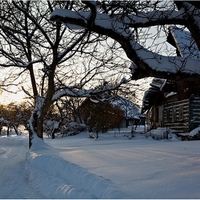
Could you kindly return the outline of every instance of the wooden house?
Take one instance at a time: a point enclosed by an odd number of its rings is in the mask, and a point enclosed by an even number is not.
[[[144,125],[145,123],[145,115],[143,114],[141,114],[141,112],[140,108],[129,100],[125,98],[118,96],[108,96],[103,98],[99,97],[97,100],[95,96],[94,97],[88,98],[86,98],[84,102],[80,105],[79,110],[80,111],[86,109],[88,110],[92,105],[94,105],[98,104],[102,106],[102,109],[107,109],[106,106],[105,102],[107,102],[109,105],[116,106],[122,111],[123,115],[123,119],[120,124],[118,124],[116,128],[118,127],[123,128],[134,125]],[[79,118],[82,118],[81,123],[85,123],[85,121],[83,119],[82,112],[80,112],[80,114]],[[76,121],[80,122],[80,119],[77,117]],[[97,113],[98,116],[101,113]]]
[[[191,79],[189,78],[185,80],[171,81],[163,79],[154,78],[149,88],[145,93],[143,101],[143,105],[142,112],[146,112],[148,120],[152,127],[152,128],[163,127],[169,127],[173,129],[177,130],[181,132],[188,132],[199,126],[200,126],[200,79]],[[183,30],[176,27],[170,27],[168,36],[167,41],[175,47],[178,56],[187,57],[191,57],[196,59],[200,59],[200,54],[198,49],[194,42],[190,36],[189,32]]]
[[[187,81],[179,81],[174,83],[170,86],[176,90],[170,91],[164,85],[161,90],[156,91],[156,90],[152,93],[152,85],[143,98],[148,100],[150,91],[150,95],[153,100],[150,103],[150,105],[146,106],[143,103],[143,112],[147,112],[147,117],[149,120],[150,125],[151,123],[152,128],[163,127],[169,127],[178,131],[183,132],[188,132],[192,130],[200,125],[200,95],[198,95],[198,89],[196,94],[193,89],[197,86],[191,87],[193,86],[183,88],[183,85],[190,85],[185,83]],[[183,83],[182,87],[176,87],[182,83],[180,82],[184,82]],[[167,82],[165,80],[165,85]],[[157,101],[154,100],[157,99]]]

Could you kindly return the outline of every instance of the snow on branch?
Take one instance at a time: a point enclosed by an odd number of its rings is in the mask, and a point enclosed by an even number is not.
[[[82,90],[71,87],[67,87],[60,89],[57,90],[53,96],[52,99],[53,102],[59,99],[64,96],[77,97],[90,97],[96,94],[103,93],[107,91],[115,90],[121,86],[122,84],[126,84],[128,81],[127,79],[123,78],[120,82],[120,83],[113,86],[107,86],[101,89],[87,89],[89,90],[82,89]]]
[[[124,27],[128,25],[128,27],[144,27],[149,26],[160,25],[161,22],[166,24],[172,24],[170,23],[176,24],[176,23],[180,24],[180,22],[184,20],[185,15],[185,11],[183,9],[176,11],[172,10],[162,11],[140,12],[136,15],[126,15],[128,16],[117,15],[111,16],[107,14],[97,12],[96,14],[96,18],[94,22],[96,26],[107,29],[111,29],[115,27],[115,31],[123,29],[124,31]],[[87,28],[87,19],[89,18],[90,12],[77,12],[65,9],[55,9],[51,14],[50,19],[53,21],[59,21],[64,23],[69,24],[77,25],[83,28]],[[122,31],[121,34],[125,34]]]
[[[185,15],[185,11],[186,10],[182,9],[177,11],[173,10],[169,10],[163,11],[157,10],[149,12],[140,12],[136,15],[129,15],[124,18],[124,23],[130,27],[136,28],[141,27],[146,27],[164,24],[179,24],[183,23]]]
[[[178,11],[157,11],[153,12],[141,13],[138,16],[134,15],[120,18],[119,14],[115,16],[110,16],[105,13],[101,14],[97,12],[95,21],[92,27],[89,27],[91,31],[108,36],[119,42],[126,53],[129,59],[132,60],[136,67],[131,68],[134,79],[142,78],[150,76],[154,76],[166,78],[166,75],[169,75],[169,77],[176,76],[181,74],[185,76],[189,75],[200,74],[200,61],[188,58],[186,59],[180,57],[172,56],[170,57],[161,55],[148,50],[138,43],[135,39],[130,27],[136,25],[144,27],[144,24],[151,26],[157,24],[155,23],[161,24],[160,20],[165,20],[165,24],[172,23],[172,22],[181,24],[185,15],[182,8]],[[90,12],[76,12],[68,10],[62,9],[56,9],[51,15],[51,20],[55,21],[59,21],[65,23],[69,23],[87,28],[88,28],[87,21]],[[192,10],[187,11],[192,13]]]
[[[90,12],[80,12],[78,13],[70,10],[62,9],[55,9],[57,10],[53,11],[50,17],[51,20],[54,21],[58,21],[62,22],[66,24],[70,24],[77,25],[83,28],[88,28],[88,21],[90,16]],[[95,27],[99,27],[105,29],[115,29],[115,31],[119,30],[119,33],[123,33],[124,32],[120,30],[122,29],[123,31],[123,24],[119,22],[116,23],[116,18],[112,17],[112,19],[109,15],[105,14],[101,14],[97,12],[96,15],[96,17],[93,26],[90,25],[90,30],[92,30],[92,32]]]
[[[191,74],[195,73],[200,74],[200,60],[197,60],[188,58],[186,59],[182,57],[174,56],[164,56],[150,51],[143,47],[133,39],[130,41],[132,45],[132,49],[133,47],[135,52],[136,51],[138,58],[143,61],[142,62],[147,64],[152,70],[172,73],[180,73]],[[131,69],[132,71],[133,74],[136,68],[137,70],[137,66],[133,66],[135,67]]]
[[[1,51],[3,55],[11,61],[13,62],[7,63],[0,63],[0,66],[5,67],[17,67],[26,68],[33,64],[39,63],[43,61],[43,59],[34,60],[26,63],[27,62],[25,62],[21,59],[14,56],[6,52],[1,49],[0,48],[0,53]]]

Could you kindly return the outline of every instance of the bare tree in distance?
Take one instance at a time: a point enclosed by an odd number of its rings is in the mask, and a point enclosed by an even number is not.
[[[199,21],[200,11],[200,7],[199,2],[195,1],[142,1],[138,0],[136,1],[82,1],[83,5],[83,8],[78,10],[74,7],[73,11],[66,9],[56,9],[51,15],[51,20],[64,23],[65,24],[71,24],[88,29],[92,32],[108,36],[117,41],[125,51],[128,58],[133,62],[131,66],[132,79],[137,79],[145,77],[158,77],[172,79],[188,78],[189,77],[199,78],[200,72],[200,61],[195,59],[179,57],[170,55],[170,56],[163,55],[157,48],[148,49],[144,47],[144,43],[149,35],[138,32],[143,28],[157,27],[157,34],[163,26],[163,30],[167,30],[168,25],[177,25],[188,29],[190,32],[199,49],[200,49],[200,25]],[[144,39],[142,43],[141,37]]]
[[[0,63],[0,66],[7,68],[9,67],[18,69],[16,77],[23,75],[28,76],[31,83],[32,92],[27,90],[27,85],[23,85],[23,89],[29,97],[34,98],[34,108],[29,121],[29,137],[30,135],[29,146],[31,147],[33,138],[37,135],[41,140],[43,137],[43,120],[53,102],[65,96],[74,97],[87,97],[109,90],[114,90],[127,81],[125,79],[119,80],[115,86],[107,86],[98,90],[91,86],[90,81],[95,79],[97,81],[104,81],[102,77],[100,68],[103,68],[104,72],[108,74],[110,64],[122,67],[121,63],[112,63],[113,54],[108,52],[100,55],[97,49],[104,43],[107,37],[102,39],[99,35],[91,33],[89,29],[84,29],[72,30],[64,26],[59,22],[52,22],[49,18],[50,13],[57,8],[73,9],[75,3],[77,10],[81,9],[82,5],[76,2],[44,1],[39,2],[33,1],[2,1],[1,12],[0,18],[1,22],[0,27],[1,30],[0,35],[2,41],[0,45],[0,55],[5,60]],[[108,48],[108,51],[112,50],[116,44],[114,40],[108,45],[112,45],[112,48]],[[81,57],[85,58],[86,62],[83,66],[79,61]],[[77,54],[76,60],[71,58]],[[93,17],[91,14],[90,20],[92,23]]]

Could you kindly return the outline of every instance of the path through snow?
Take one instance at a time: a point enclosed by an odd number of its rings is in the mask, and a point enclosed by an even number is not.
[[[19,198],[38,198],[42,199],[67,198],[89,199],[126,197],[126,195],[117,188],[113,182],[101,176],[92,173],[78,165],[71,163],[59,156],[60,150],[50,146],[40,139],[34,138],[33,143],[33,147],[30,151],[27,144],[28,138],[27,136],[14,136],[10,137],[0,137],[0,198],[12,199]]]
[[[1,179],[0,184],[0,198],[7,198],[11,199],[18,198],[42,198],[43,196],[38,194],[37,192],[33,190],[32,186],[29,184],[27,171],[26,170],[26,153],[28,149],[27,139],[23,138],[23,136],[19,136],[14,139],[11,137],[1,137],[0,140],[0,175]]]
[[[41,140],[33,140],[34,144],[32,149],[28,151],[28,136],[22,136],[0,137],[0,198],[38,198],[42,199],[75,198],[82,199],[101,198],[105,199],[134,198],[178,198],[176,199],[185,198],[189,199],[200,197],[199,184],[200,186],[200,141],[181,141],[174,137],[170,140],[158,141],[138,135],[130,140],[122,135],[115,137],[111,134],[100,134],[99,140],[92,140],[88,138],[88,133],[84,132],[72,137],[49,139],[45,139],[46,144]]]

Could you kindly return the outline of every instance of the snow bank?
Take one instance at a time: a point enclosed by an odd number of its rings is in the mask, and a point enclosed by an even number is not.
[[[199,168],[200,164],[200,141],[181,142],[181,140],[173,138],[169,140],[155,141],[150,136],[147,140],[143,134],[137,134],[131,141],[122,135],[131,131],[128,129],[123,129],[115,138],[113,132],[100,134],[99,140],[92,140],[88,138],[88,133],[86,132],[70,137],[58,138],[54,140],[47,138],[43,141],[37,138],[33,139],[33,148],[28,151],[28,135],[24,136],[20,136],[0,137],[0,198],[7,199],[65,199],[70,198],[84,199],[105,198],[122,199],[126,198],[135,199],[199,199],[200,193],[199,189],[200,181],[200,172]],[[166,129],[156,129],[158,134],[158,130],[162,132]],[[144,129],[141,125],[137,130]]]
[[[26,136],[19,135],[21,136],[14,135],[10,135],[12,136],[1,136],[0,139],[0,145],[6,145],[19,146],[21,145],[29,147],[28,146],[28,142],[26,138],[28,137]]]
[[[164,127],[158,127],[157,129],[153,129],[146,133],[146,137],[152,136],[151,137],[158,140],[167,139],[171,139],[173,137],[172,132],[172,130],[168,128]]]
[[[127,196],[122,192],[109,180],[101,176],[90,173],[85,169],[77,165],[67,161],[57,155],[57,150],[51,147],[43,141],[37,138],[34,138],[33,143],[33,148],[27,152],[27,168],[29,176],[29,180],[34,187],[37,192],[42,194],[44,190],[47,191],[45,198],[93,198],[124,198]]]
[[[200,132],[200,127],[198,127],[196,128],[189,133],[190,136],[194,136]]]

